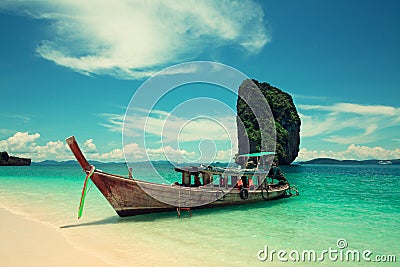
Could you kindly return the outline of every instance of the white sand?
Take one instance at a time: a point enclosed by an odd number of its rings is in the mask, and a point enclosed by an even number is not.
[[[63,237],[62,233],[51,227],[39,222],[34,221],[12,213],[0,207],[0,266],[55,266],[59,267],[66,266],[112,266],[93,255],[74,247]]]
[[[139,241],[131,244],[131,248],[135,252],[131,255],[122,255],[116,251],[106,247],[112,246],[114,241],[101,238],[101,242],[97,239],[86,240],[86,242],[76,242],[79,246],[83,243],[89,243],[90,250],[86,251],[72,245],[73,244],[65,239],[62,232],[49,225],[12,213],[4,208],[0,207],[0,266],[5,266],[9,267],[18,266],[54,266],[58,267],[71,266],[97,266],[171,266],[175,267],[182,266],[224,266],[217,260],[212,260],[206,256],[203,258],[199,258],[195,255],[180,254],[179,250],[172,248],[168,251],[160,250],[156,248],[152,248],[150,244],[144,244]],[[236,262],[231,262],[229,266],[241,266],[250,264]],[[253,266],[260,266],[265,265],[264,263],[254,262]],[[280,266],[284,266],[284,264],[280,265],[275,262],[267,265]],[[95,256],[94,252],[99,254],[100,258]],[[102,258],[110,260],[110,262],[103,261]]]
[[[204,262],[199,262],[194,259],[188,258],[188,255],[180,255],[176,252],[173,254],[167,254],[162,251],[155,251],[142,244],[132,244],[135,252],[132,257],[126,258],[112,250],[107,250],[104,242],[108,243],[107,239],[100,242],[89,240],[90,251],[100,253],[99,257],[72,245],[72,243],[67,241],[61,232],[49,225],[30,219],[18,214],[13,213],[4,208],[0,207],[0,266],[14,267],[15,266],[27,266],[31,267],[36,266],[54,266],[58,267],[71,266],[82,266],[86,267],[91,266],[167,266],[204,266]],[[104,261],[103,258],[109,259],[109,262]],[[85,245],[89,245],[86,239]]]

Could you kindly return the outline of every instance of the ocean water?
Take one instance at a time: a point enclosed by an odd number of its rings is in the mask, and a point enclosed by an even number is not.
[[[321,264],[327,266],[361,266],[365,265],[376,266],[378,262],[368,262],[363,259],[348,262],[344,256],[348,250],[357,250],[360,254],[367,250],[372,252],[367,255],[372,261],[377,256],[395,255],[398,263],[386,263],[381,265],[398,266],[400,259],[400,167],[387,165],[375,166],[349,166],[315,165],[287,166],[283,170],[290,183],[298,187],[301,196],[272,201],[227,208],[195,210],[192,217],[184,216],[179,220],[175,212],[144,215],[127,218],[119,218],[94,185],[89,190],[82,219],[77,220],[77,211],[83,182],[85,175],[77,164],[67,165],[35,165],[28,167],[0,167],[0,206],[27,217],[50,225],[60,230],[71,243],[117,265],[134,266],[137,258],[146,259],[148,265],[163,266],[167,265],[184,266],[272,266],[300,266]],[[326,252],[323,261],[317,263],[300,257],[304,250],[313,250],[320,259],[321,253],[330,249],[339,251],[330,258]],[[125,175],[127,170],[124,164],[99,164],[97,168],[107,172]],[[179,178],[168,165],[158,165],[161,174],[171,181]],[[134,177],[146,176],[146,166],[138,165],[134,170]],[[281,261],[276,254],[270,255],[271,250],[281,250],[286,252]],[[263,250],[268,247],[268,257],[265,261],[259,260],[266,256]],[[347,242],[347,247],[339,248],[337,243],[340,238],[340,247]],[[295,262],[297,250],[299,254],[299,260]]]

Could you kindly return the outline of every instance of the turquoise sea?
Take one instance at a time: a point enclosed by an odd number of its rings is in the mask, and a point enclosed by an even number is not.
[[[372,251],[368,256],[372,261],[377,256],[395,255],[398,263],[385,263],[380,265],[398,266],[400,259],[400,166],[381,165],[349,166],[317,165],[284,166],[283,171],[290,182],[298,187],[301,196],[279,200],[228,208],[201,210],[194,210],[192,218],[184,217],[179,220],[174,212],[138,216],[127,218],[119,218],[94,185],[90,190],[86,200],[83,218],[77,221],[77,211],[82,187],[85,175],[77,164],[69,165],[35,165],[28,167],[0,167],[0,206],[27,217],[50,225],[61,231],[71,243],[118,265],[133,266],[137,257],[148,260],[148,265],[161,266],[169,265],[184,266],[292,266],[303,266],[317,263],[306,261],[295,262],[288,257],[289,252],[295,258],[295,253],[290,251],[297,250],[300,254],[305,250],[315,250],[319,258],[321,251],[332,249],[344,253],[349,250]],[[344,260],[330,260],[326,253],[323,261],[319,263],[325,266],[361,265],[376,266],[378,262],[367,262],[361,258],[359,262],[348,262]],[[280,261],[276,254],[261,262],[256,255],[265,256],[265,252],[258,254],[267,246],[271,250],[282,250],[287,252],[286,256],[287,262]],[[126,166],[122,164],[98,164],[97,168],[112,173],[127,174]],[[157,167],[168,180],[174,180],[176,176],[173,170],[167,165],[161,165]],[[136,178],[146,174],[146,168],[139,164],[134,170]],[[345,248],[339,249],[337,242],[341,238],[341,244],[348,243]]]

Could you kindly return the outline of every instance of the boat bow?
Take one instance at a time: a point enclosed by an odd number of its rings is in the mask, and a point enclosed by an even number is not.
[[[85,172],[89,172],[91,170],[91,166],[86,159],[78,145],[74,136],[72,136],[68,138],[67,137],[66,141],[68,145],[73,153],[75,157]]]

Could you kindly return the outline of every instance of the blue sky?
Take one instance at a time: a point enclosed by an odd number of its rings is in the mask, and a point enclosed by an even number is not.
[[[150,76],[166,67],[188,61],[213,61],[232,66],[252,78],[270,83],[292,95],[302,119],[300,160],[326,156],[342,159],[400,158],[400,108],[399,103],[400,65],[399,1],[194,1],[155,1],[145,4],[141,1],[61,1],[49,1],[1,1],[0,6],[0,84],[2,111],[0,115],[0,150],[7,150],[11,154],[30,157],[38,161],[46,159],[70,159],[72,154],[65,148],[64,138],[75,135],[90,158],[108,161],[122,160],[121,128],[123,116],[132,96]],[[209,116],[231,126],[235,96],[226,91],[207,85],[192,85],[185,90],[173,92],[155,107],[155,117],[162,121],[168,116],[172,122],[183,122],[196,116]],[[228,160],[236,143],[226,141],[226,132],[202,133],[199,129],[219,128],[208,120],[198,120],[187,128],[186,136],[195,136],[180,145],[170,140],[162,143],[150,139],[144,148],[138,139],[129,146],[136,160],[141,160],[147,152],[155,159],[169,153],[171,157],[185,155],[189,158],[199,158],[199,146],[205,150],[215,149],[207,138],[215,140],[217,160]],[[207,113],[204,109],[174,110],[174,100],[177,104],[207,96]],[[137,120],[147,114],[141,110],[137,110]],[[166,131],[164,138],[170,137]],[[198,108],[202,102],[196,102]]]

